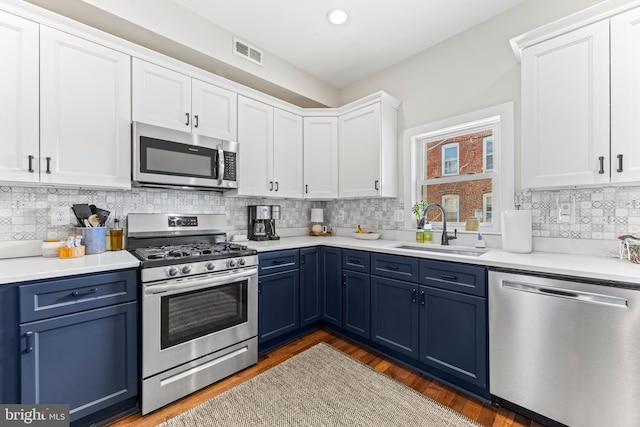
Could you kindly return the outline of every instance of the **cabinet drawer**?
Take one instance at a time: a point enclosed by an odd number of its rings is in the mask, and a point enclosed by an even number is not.
[[[43,281],[19,286],[20,316],[20,322],[23,323],[82,311],[136,300],[137,292],[137,269],[105,273],[100,273],[91,275],[75,276],[67,278]]]
[[[297,269],[299,268],[299,251],[297,248],[292,250],[288,250],[269,252],[263,254],[259,254],[259,275],[269,274],[288,270]]]
[[[448,290],[484,297],[486,296],[486,268],[482,266],[463,264],[453,262],[426,260],[420,260],[420,283],[425,285]]]
[[[342,268],[353,271],[359,271],[365,273],[369,273],[370,269],[370,256],[369,252],[356,250],[344,249],[342,251]]]
[[[419,259],[409,257],[376,253],[371,253],[371,274],[405,281],[418,282],[419,273]]]

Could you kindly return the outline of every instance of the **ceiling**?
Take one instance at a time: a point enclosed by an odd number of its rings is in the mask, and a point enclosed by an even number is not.
[[[520,3],[525,0],[281,0],[172,0],[236,35],[239,39],[264,51],[266,61],[269,54],[275,55],[337,88],[341,88],[416,54],[444,40],[500,13]],[[336,26],[327,22],[326,15],[332,8],[343,8],[349,15],[349,20],[343,26]]]

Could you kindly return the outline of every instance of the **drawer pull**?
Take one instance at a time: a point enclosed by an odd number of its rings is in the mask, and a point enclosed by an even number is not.
[[[412,289],[412,303],[414,303],[415,305],[417,298],[417,291],[414,287],[414,289]]]
[[[348,263],[352,264],[361,265],[361,261],[356,259],[351,259],[353,260],[349,260]]]
[[[399,269],[399,267],[395,265],[387,265],[387,269],[393,271],[398,271]]]
[[[30,331],[25,333],[26,341],[26,353],[29,353],[33,351],[33,346],[31,340],[33,333],[34,332]]]
[[[281,265],[286,263],[288,261],[280,259],[279,260],[277,259],[278,260],[273,260],[272,263],[274,265]]]
[[[445,280],[457,281],[457,276],[442,274],[441,273],[441,278]]]
[[[86,291],[75,291],[71,293],[71,296],[77,296],[86,295],[99,292],[97,288],[93,288]]]
[[[421,295],[420,300],[421,300],[420,304],[424,306],[426,303],[425,295],[425,291],[421,291]]]

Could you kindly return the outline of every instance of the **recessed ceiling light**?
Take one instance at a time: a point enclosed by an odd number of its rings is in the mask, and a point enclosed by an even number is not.
[[[348,17],[347,13],[344,10],[340,9],[333,9],[327,13],[327,20],[331,23],[335,25],[341,25],[345,23],[347,21]]]

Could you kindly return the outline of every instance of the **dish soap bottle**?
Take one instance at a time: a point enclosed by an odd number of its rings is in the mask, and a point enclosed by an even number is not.
[[[432,233],[432,225],[428,222],[426,222],[424,226],[424,242],[427,243],[431,243],[432,241],[433,236]]]
[[[485,248],[486,246],[481,232],[478,232],[477,239],[475,246],[477,248]]]

